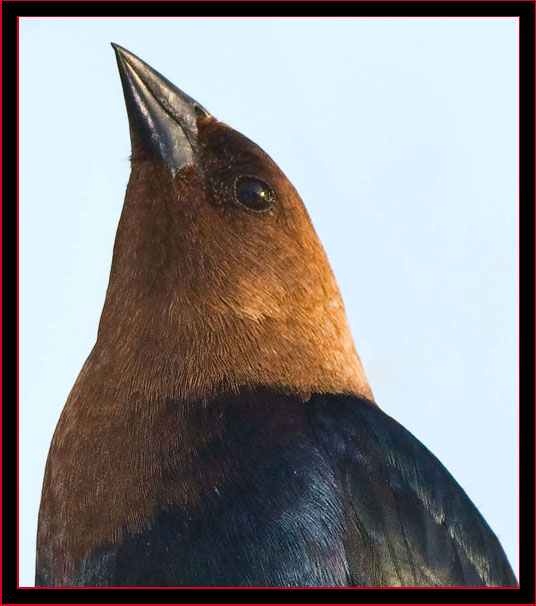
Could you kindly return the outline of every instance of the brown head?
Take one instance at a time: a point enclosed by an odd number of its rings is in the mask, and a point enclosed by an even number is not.
[[[272,159],[250,140],[212,117],[207,111],[130,52],[115,45],[129,117],[132,146],[132,170],[116,240],[109,286],[94,354],[101,363],[118,367],[113,380],[128,390],[151,397],[171,396],[194,400],[221,390],[235,390],[245,386],[266,385],[308,397],[311,392],[347,392],[373,398],[352,340],[341,297],[324,252],[298,193]]]

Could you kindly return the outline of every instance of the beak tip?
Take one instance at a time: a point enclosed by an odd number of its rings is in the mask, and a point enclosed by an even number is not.
[[[126,59],[131,53],[126,49],[117,43],[111,42],[110,43],[114,50],[117,57],[120,58],[124,58]]]

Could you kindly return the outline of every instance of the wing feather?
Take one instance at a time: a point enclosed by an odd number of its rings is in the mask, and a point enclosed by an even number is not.
[[[440,462],[411,433],[369,401],[353,397],[324,395],[315,397],[310,401],[309,417],[315,434],[337,470],[347,504],[347,535],[346,549],[353,585],[360,586],[517,586],[517,582],[497,538],[464,491]]]

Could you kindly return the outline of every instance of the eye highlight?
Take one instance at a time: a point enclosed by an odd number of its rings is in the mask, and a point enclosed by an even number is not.
[[[268,212],[275,202],[275,195],[271,188],[264,182],[256,177],[248,176],[241,176],[236,179],[234,184],[235,188],[235,199],[236,203],[253,212],[260,213]]]

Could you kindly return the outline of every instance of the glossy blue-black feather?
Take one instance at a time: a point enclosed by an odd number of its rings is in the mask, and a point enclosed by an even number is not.
[[[191,473],[203,475],[212,464],[230,470],[224,481],[202,492],[195,507],[187,511],[162,502],[149,527],[136,535],[128,534],[119,544],[107,543],[85,557],[72,578],[72,586],[334,586],[514,586],[518,585],[499,542],[473,504],[440,462],[412,434],[366,399],[339,395],[315,395],[305,404],[294,397],[265,390],[221,397],[201,410],[206,423],[220,423],[219,436],[200,447],[191,463]],[[169,484],[178,481],[172,460],[160,472]],[[41,571],[42,584],[54,584],[45,571]]]

